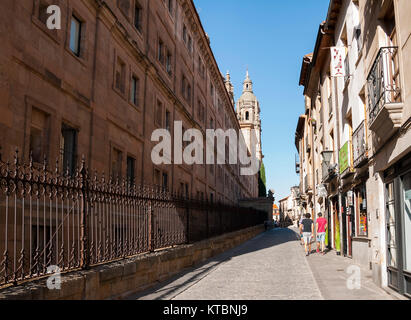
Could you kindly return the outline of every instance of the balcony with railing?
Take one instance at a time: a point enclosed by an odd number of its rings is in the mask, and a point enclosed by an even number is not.
[[[403,106],[401,103],[401,96],[400,79],[398,57],[398,47],[382,47],[379,51],[367,79],[368,93],[368,112],[370,129],[379,136],[381,137],[381,143],[385,141],[392,136],[396,129],[400,127]]]
[[[297,155],[295,155],[295,162],[296,174],[300,174],[301,164],[299,158],[299,156]]]
[[[354,167],[357,168],[364,164],[364,163],[368,158],[368,150],[366,138],[366,132],[365,121],[363,121],[358,127],[354,133],[353,136],[353,157]]]
[[[345,85],[348,85],[348,81],[350,80],[350,69],[349,56],[347,53],[344,63],[345,70],[345,74],[344,81]]]
[[[322,156],[323,160],[321,164],[322,168],[322,182],[325,183],[329,182],[331,180],[335,177],[336,177],[337,173],[336,171],[337,165],[332,163],[331,160],[333,155],[333,151],[329,150],[326,150],[322,152]]]

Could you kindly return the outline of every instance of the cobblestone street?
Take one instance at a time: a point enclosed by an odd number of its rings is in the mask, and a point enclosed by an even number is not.
[[[352,299],[365,299],[369,300],[380,299],[386,300],[396,298],[373,284],[369,270],[361,269],[361,288],[354,290],[347,289],[347,279],[352,275],[347,272],[347,268],[352,265],[352,260],[336,256],[335,252],[329,252],[324,256],[315,253],[306,258],[303,249],[299,243],[295,229],[275,229],[262,234],[243,244],[214,258],[195,268],[190,269],[151,289],[127,299],[150,300],[156,299],[165,300],[283,300],[308,299],[312,300],[333,299],[339,300]]]

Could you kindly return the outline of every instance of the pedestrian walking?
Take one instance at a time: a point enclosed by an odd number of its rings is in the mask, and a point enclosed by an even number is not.
[[[316,223],[317,244],[317,253],[319,253],[321,246],[321,254],[324,255],[325,247],[325,241],[326,229],[328,224],[327,220],[323,217],[322,218],[322,213],[319,213],[318,216]]]
[[[303,245],[304,245],[303,232],[303,226],[302,224],[303,216],[300,216],[300,218],[298,222],[298,225],[300,233],[300,244]]]
[[[314,223],[309,213],[307,213],[305,217],[307,217],[306,218],[302,220],[301,224],[303,229],[303,234],[304,244],[306,256],[308,256],[311,252],[311,246],[312,234],[314,230]]]

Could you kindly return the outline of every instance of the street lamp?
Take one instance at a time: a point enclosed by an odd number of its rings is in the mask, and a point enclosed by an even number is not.
[[[321,153],[323,158],[323,161],[326,163],[330,163],[332,156],[333,152],[334,151],[326,150]]]

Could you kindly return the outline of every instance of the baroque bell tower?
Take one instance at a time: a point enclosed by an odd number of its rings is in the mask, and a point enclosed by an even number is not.
[[[263,158],[261,140],[261,130],[260,107],[259,102],[253,91],[253,83],[249,76],[249,73],[247,69],[245,81],[243,83],[243,91],[241,96],[237,102],[237,106],[236,111],[242,133],[246,144],[250,152],[255,154],[257,159],[261,162]]]

